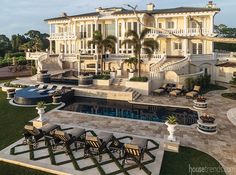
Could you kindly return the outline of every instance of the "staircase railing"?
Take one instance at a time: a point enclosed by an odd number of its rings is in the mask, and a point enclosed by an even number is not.
[[[42,62],[47,59],[49,55],[47,54],[49,53],[46,53],[42,54],[42,55],[38,57],[38,72],[41,70],[43,70],[43,63]]]
[[[160,75],[159,77],[160,67],[162,65],[163,65],[167,58],[166,54],[163,54],[157,63],[152,64],[150,67],[150,77],[151,79],[158,78],[159,80]]]
[[[188,64],[190,60],[190,56],[188,54],[185,58],[179,61],[173,62],[169,62],[160,67],[160,72],[167,71],[174,71],[179,70],[183,67]]]
[[[62,62],[63,58],[63,54],[60,54],[58,57],[57,62],[60,68],[63,69],[63,63]]]

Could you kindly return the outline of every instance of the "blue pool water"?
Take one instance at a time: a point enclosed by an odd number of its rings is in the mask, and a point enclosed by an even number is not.
[[[61,110],[72,111],[83,113],[94,114],[98,115],[115,117],[120,118],[126,118],[140,120],[159,122],[165,122],[169,115],[175,115],[178,120],[178,124],[185,125],[191,125],[196,123],[198,119],[198,115],[197,112],[192,110],[188,108],[179,108],[166,106],[148,105],[136,104],[132,104],[128,102],[122,101],[109,100],[101,99],[90,98],[80,97],[75,97],[74,101],[61,109]]]

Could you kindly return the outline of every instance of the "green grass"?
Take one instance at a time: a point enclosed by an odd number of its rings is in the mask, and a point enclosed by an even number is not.
[[[234,100],[236,100],[236,93],[223,93],[222,96],[229,99]]]
[[[202,89],[201,93],[204,94],[205,94],[211,91],[220,90],[226,90],[227,88],[222,86],[211,84],[210,84],[208,88]]]
[[[210,168],[218,168],[218,167],[222,170],[223,170],[221,166],[215,159],[208,155],[195,149],[183,147],[180,147],[180,153],[165,152],[163,160],[161,172],[160,174],[162,175],[212,175],[225,175],[225,173],[223,172],[208,172],[200,173],[194,172],[191,174],[190,169],[194,167],[197,168],[205,167]]]
[[[23,137],[22,135],[23,131],[23,126],[28,123],[28,121],[36,117],[37,116],[37,112],[35,108],[29,108],[17,107],[10,105],[6,99],[6,93],[5,93],[0,90],[0,121],[0,150],[1,150],[6,147]],[[24,168],[9,164],[1,162],[0,163],[0,174],[3,175],[46,175],[46,173],[44,173],[26,168]],[[47,110],[49,110],[55,107],[56,106],[49,106],[48,105]],[[0,83],[3,82],[5,81],[0,81]]]

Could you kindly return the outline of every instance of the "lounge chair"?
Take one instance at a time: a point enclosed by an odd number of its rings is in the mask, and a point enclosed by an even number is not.
[[[166,93],[167,84],[163,84],[161,87],[153,91],[153,94],[157,94],[160,95],[164,93],[165,91]]]
[[[38,141],[46,135],[50,133],[52,131],[61,127],[57,125],[47,124],[42,127],[38,129],[31,125],[25,125],[24,128],[24,134],[23,134],[25,138],[25,141],[24,139],[23,144],[33,145],[34,148],[37,148],[38,144]]]
[[[83,141],[84,143],[84,139],[86,134],[85,129],[75,128],[66,132],[61,130],[55,130],[52,132],[51,133],[52,139],[50,140],[50,144],[51,144],[54,151],[58,149],[58,146],[62,146],[62,150],[63,148],[67,154],[68,153],[70,152],[70,145],[74,143],[76,150],[78,149],[78,142],[82,144]]]
[[[135,138],[130,142],[132,143],[126,144],[124,146],[124,158],[122,163],[123,167],[127,161],[127,160],[131,160],[135,161],[138,165],[141,170],[143,166],[142,163],[143,158],[144,160],[144,154],[147,148],[147,139]]]
[[[184,86],[180,84],[178,85],[177,86],[177,87],[170,92],[169,95],[171,96],[175,96],[175,97],[181,94],[183,91]]]
[[[102,161],[102,153],[108,151],[107,145],[113,138],[113,134],[109,133],[101,133],[97,136],[86,136],[85,142],[84,157],[91,156],[99,155],[99,162]]]
[[[186,94],[186,98],[194,98],[198,96],[201,88],[200,86],[194,86],[194,89],[191,91],[187,93]]]

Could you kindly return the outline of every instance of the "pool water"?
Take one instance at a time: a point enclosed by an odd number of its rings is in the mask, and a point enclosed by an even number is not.
[[[176,115],[178,122],[178,124],[183,125],[191,125],[196,123],[198,119],[198,115],[197,112],[192,110],[188,108],[180,108],[165,106],[149,105],[137,104],[133,104],[125,101],[121,101],[101,99],[81,97],[76,97],[72,103],[68,104],[60,110],[71,111],[90,114],[94,114],[98,115],[115,117],[120,118],[125,118],[132,119],[149,121],[158,122],[165,122],[169,115]]]

